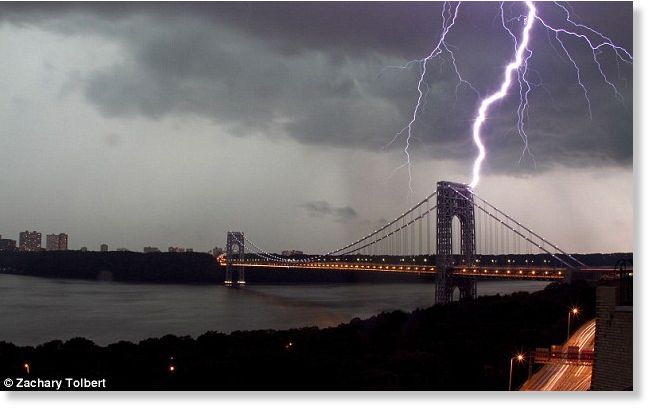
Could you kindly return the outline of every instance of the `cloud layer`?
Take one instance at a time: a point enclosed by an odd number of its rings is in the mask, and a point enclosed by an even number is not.
[[[440,3],[271,3],[105,4],[12,4],[0,17],[7,22],[32,25],[66,35],[100,36],[117,42],[123,50],[123,59],[82,79],[82,93],[105,117],[145,117],[155,119],[171,116],[201,116],[229,129],[230,134],[288,137],[305,144],[380,151],[408,121],[418,94],[416,88],[419,65],[404,69],[389,68],[424,56],[436,42],[440,28]],[[489,152],[487,172],[543,172],[557,164],[575,167],[595,167],[604,164],[632,165],[632,66],[617,61],[609,49],[603,49],[600,57],[610,81],[618,87],[624,100],[617,99],[598,72],[589,49],[573,39],[563,39],[581,69],[579,73],[588,90],[593,116],[589,118],[584,94],[577,81],[576,72],[553,38],[539,27],[534,31],[529,77],[535,85],[526,122],[532,156],[521,157],[523,145],[515,129],[518,95],[513,94],[493,111],[487,122],[485,137]],[[469,162],[476,153],[470,138],[471,121],[478,103],[477,95],[466,86],[459,86],[447,54],[427,66],[425,106],[414,129],[414,150],[431,157]],[[464,78],[472,82],[481,94],[492,92],[513,49],[513,43],[499,23],[498,2],[462,5],[456,27],[447,39],[456,50],[456,61]],[[631,3],[578,3],[575,15],[612,36],[619,44],[632,49]],[[555,4],[539,4],[541,16],[568,25]],[[505,9],[509,17],[521,12],[514,3]],[[402,138],[388,148],[402,148]]]

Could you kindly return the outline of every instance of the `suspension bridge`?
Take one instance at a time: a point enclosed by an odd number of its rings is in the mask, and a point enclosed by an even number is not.
[[[434,192],[391,221],[363,237],[322,255],[302,257],[284,257],[264,250],[254,243],[242,232],[228,232],[226,251],[218,260],[226,268],[225,285],[245,285],[245,267],[318,269],[325,270],[349,270],[382,273],[402,273],[434,276],[436,282],[435,303],[445,303],[452,301],[454,292],[459,289],[459,298],[476,297],[478,279],[572,280],[576,277],[596,280],[615,273],[614,267],[589,267],[581,261],[505,213],[499,208],[477,195],[468,185],[441,180]]]

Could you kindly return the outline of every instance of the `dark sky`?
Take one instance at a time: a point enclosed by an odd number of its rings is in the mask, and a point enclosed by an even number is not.
[[[1,207],[0,235],[11,236],[25,228],[69,232],[72,245],[95,247],[101,242],[138,249],[145,245],[192,246],[203,251],[222,242],[227,228],[242,229],[271,251],[292,248],[321,252],[364,233],[430,192],[439,179],[468,182],[475,151],[469,131],[480,97],[458,81],[447,51],[427,65],[425,102],[413,130],[413,194],[408,194],[406,170],[397,168],[403,163],[403,138],[385,147],[410,118],[416,98],[420,64],[404,69],[392,68],[426,56],[440,38],[442,2],[110,3],[5,3],[0,10],[0,47],[6,57],[0,61],[2,140],[6,141],[0,156],[5,170],[0,173],[0,190],[10,192]],[[630,250],[632,245],[632,65],[619,60],[608,46],[596,51],[605,77],[599,73],[590,48],[580,38],[561,37],[574,62],[565,55],[554,35],[536,23],[529,48],[533,52],[526,75],[532,84],[526,127],[535,161],[522,152],[523,145],[517,130],[518,88],[491,110],[483,134],[489,153],[478,192],[530,224],[547,227],[545,234],[570,250]],[[495,91],[515,44],[501,25],[499,2],[469,2],[461,4],[455,26],[447,37],[461,74],[483,96]],[[589,24],[632,53],[632,2],[577,2],[566,4],[575,23]],[[577,30],[554,2],[537,3],[539,15],[550,24]],[[506,20],[525,12],[524,3],[505,3]],[[617,237],[599,237],[612,227],[629,231]],[[592,118],[576,74],[580,75],[591,103]],[[519,34],[523,22],[513,19],[509,28]],[[541,215],[549,208],[555,216],[549,221]],[[516,188],[516,201],[506,194]]]

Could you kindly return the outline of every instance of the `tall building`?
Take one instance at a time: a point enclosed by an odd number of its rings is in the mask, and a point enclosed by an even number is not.
[[[31,232],[29,231],[25,231],[20,233],[19,238],[19,250],[24,252],[39,251],[43,248],[41,248],[42,237],[41,233],[36,231]]]
[[[108,245],[106,244],[101,244],[100,247],[100,252],[108,252]]]
[[[48,234],[46,237],[46,251],[64,251],[68,249],[68,235],[64,233],[59,234]]]
[[[2,239],[0,235],[0,251],[12,252],[16,250],[16,241],[11,239]]]

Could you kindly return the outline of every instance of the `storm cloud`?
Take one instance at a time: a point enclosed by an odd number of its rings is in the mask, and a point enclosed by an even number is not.
[[[328,216],[338,222],[346,222],[357,218],[358,216],[356,210],[349,206],[337,207],[333,206],[328,202],[324,200],[319,201],[306,202],[303,206],[311,216],[321,217],[324,216]]]
[[[138,250],[145,246],[180,246],[206,250],[223,245],[226,230],[244,231],[257,245],[274,252],[293,247],[312,253],[330,250],[365,235],[430,193],[440,179],[467,182],[476,152],[470,132],[479,97],[494,91],[515,45],[500,23],[499,2],[462,2],[456,24],[446,39],[463,76],[478,92],[459,82],[448,52],[429,62],[422,86],[424,97],[411,138],[411,173],[405,166],[404,137],[394,137],[409,121],[417,99],[420,64],[406,62],[425,57],[439,40],[443,2],[163,2],[17,2],[0,6],[0,124],[0,192],[0,235],[14,239],[24,229],[70,234],[70,247],[97,249],[101,243]],[[616,59],[608,47],[596,54],[609,82],[619,90],[618,96],[599,73],[590,50],[579,40],[561,37],[580,69],[578,73],[555,38],[538,26],[534,29],[527,77],[532,84],[526,121],[530,153],[522,154],[524,145],[516,129],[519,90],[514,88],[505,100],[492,106],[482,134],[488,151],[479,188],[480,194],[565,249],[583,252],[632,249],[633,209],[632,127],[633,89],[632,65]],[[570,6],[574,20],[594,26],[632,53],[632,2],[576,2]],[[567,24],[563,10],[550,2],[537,2],[542,17],[559,25]],[[522,2],[505,2],[504,9],[512,31],[520,32]]]
[[[124,52],[123,59],[87,75],[80,83],[86,99],[106,117],[161,117],[198,115],[226,127],[232,135],[275,136],[291,138],[303,144],[381,151],[409,120],[418,94],[416,86],[420,64],[398,69],[409,60],[424,57],[437,40],[440,29],[441,3],[362,3],[129,3],[116,6],[105,4],[15,4],[2,12],[2,20],[70,35],[102,36],[118,43]],[[485,139],[489,152],[486,169],[493,172],[543,172],[558,164],[573,167],[632,164],[632,66],[616,59],[610,49],[602,49],[600,57],[608,79],[621,91],[618,97],[603,80],[588,48],[574,39],[562,38],[578,65],[588,96],[579,86],[573,64],[559,49],[559,43],[540,27],[535,28],[528,76],[533,84],[526,123],[531,154],[522,155],[524,145],[516,129],[517,91],[493,110],[485,127]],[[425,83],[424,106],[415,125],[413,149],[427,156],[469,162],[476,152],[469,134],[479,97],[469,88],[459,84],[446,55],[429,63]],[[499,3],[473,3],[461,7],[457,24],[447,39],[455,48],[456,62],[463,75],[482,95],[492,92],[514,45],[499,23]],[[575,4],[575,15],[611,35],[621,45],[631,50],[632,30],[620,30],[619,21],[631,21],[632,3]],[[542,17],[567,24],[560,9],[549,3],[539,5]],[[520,13],[519,4],[506,5],[509,17]],[[388,149],[402,149],[404,141],[401,136]],[[586,97],[591,100],[592,118],[588,113]]]

